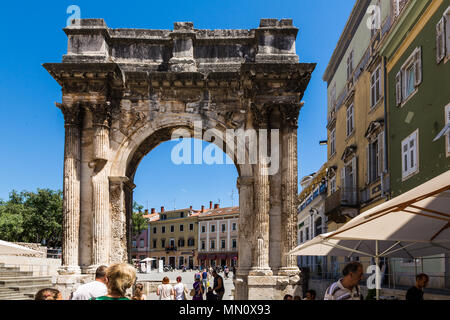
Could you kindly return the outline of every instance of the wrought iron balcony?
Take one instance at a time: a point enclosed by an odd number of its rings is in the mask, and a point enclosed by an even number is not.
[[[168,246],[170,247],[166,247],[165,250],[168,251],[177,251],[177,248],[174,246]]]
[[[339,189],[335,192],[326,198],[325,203],[325,214],[329,214],[334,212],[341,207],[356,207],[358,204],[358,188],[349,188]]]

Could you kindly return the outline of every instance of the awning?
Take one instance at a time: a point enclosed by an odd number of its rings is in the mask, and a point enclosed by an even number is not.
[[[347,239],[383,240],[417,242],[431,242],[435,243],[450,242],[450,169],[448,171],[393,199],[377,206],[363,213],[351,220],[333,233],[333,238]]]
[[[221,254],[216,257],[219,259],[226,259],[227,258],[227,254]]]
[[[206,258],[206,254],[199,254],[197,258],[199,260],[205,260]]]
[[[215,260],[217,256],[214,254],[209,254],[211,255],[207,255],[207,259],[211,260]]]
[[[237,260],[237,258],[238,254],[236,253],[230,253],[232,254],[227,254],[227,258],[230,259]]]

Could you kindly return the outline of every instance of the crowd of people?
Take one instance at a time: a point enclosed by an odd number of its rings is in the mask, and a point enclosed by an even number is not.
[[[168,277],[164,277],[162,284],[158,286],[156,293],[160,300],[188,300],[189,295],[194,300],[198,300],[217,301],[222,300],[225,292],[223,277],[219,275],[217,270],[202,268],[199,272],[195,273],[193,286],[190,291],[188,289],[186,285],[182,283],[182,279],[179,275],[176,280],[178,284],[172,286]],[[224,270],[225,277],[228,277],[229,272],[226,266]]]
[[[133,266],[126,263],[119,263],[109,266],[99,266],[96,270],[94,281],[79,286],[76,291],[71,293],[69,300],[146,300],[147,296],[143,293],[144,287],[142,283],[136,283],[136,270]],[[161,285],[158,286],[156,293],[160,300],[188,300],[189,295],[194,300],[222,300],[225,290],[223,278],[219,275],[217,270],[205,268],[194,274],[194,282],[190,292],[182,280],[182,276],[176,278],[177,283],[172,286],[168,277],[164,277]],[[62,296],[59,290],[52,288],[46,288],[39,291],[35,296],[35,300],[62,300]],[[135,284],[133,295],[127,294],[127,290],[133,286]],[[225,277],[228,277],[228,268],[225,268]]]
[[[343,277],[329,286],[325,291],[324,300],[365,300],[360,289],[359,284],[363,277],[363,265],[359,262],[351,262],[345,266],[342,272]],[[424,293],[424,289],[427,285],[429,281],[428,275],[422,273],[416,276],[416,284],[407,290],[406,296],[406,300],[413,301],[420,301],[425,299],[423,297]],[[284,295],[284,300],[315,300],[316,298],[316,292],[313,290],[308,290],[303,299],[301,297],[288,294]]]
[[[146,300],[142,283],[136,283],[136,271],[134,267],[126,263],[118,263],[107,267],[102,265],[96,269],[95,281],[84,284],[71,294],[70,300]],[[205,268],[194,274],[194,282],[190,291],[182,281],[181,275],[176,278],[176,284],[172,286],[168,277],[163,277],[162,284],[158,286],[156,293],[160,300],[188,300],[189,295],[194,300],[221,301],[225,292],[224,281],[217,270]],[[364,300],[359,287],[359,283],[363,276],[363,265],[358,262],[350,262],[343,270],[343,277],[329,286],[325,292],[324,300]],[[416,284],[407,291],[406,300],[415,301],[423,300],[424,289],[429,281],[429,277],[423,273],[416,276]],[[59,290],[51,288],[47,288],[39,291],[35,296],[35,300],[62,300],[62,296]],[[286,294],[283,300],[316,300],[316,294],[315,290],[307,290],[304,297]],[[134,295],[129,295],[126,291],[135,284]],[[227,278],[228,273],[224,273]]]

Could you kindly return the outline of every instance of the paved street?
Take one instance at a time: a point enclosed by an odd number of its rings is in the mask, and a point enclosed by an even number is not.
[[[161,281],[165,276],[169,277],[171,283],[176,282],[176,278],[181,275],[182,281],[187,287],[189,291],[193,288],[194,278],[195,272],[183,272],[179,270],[175,270],[177,271],[159,273],[153,270],[152,273],[146,274],[138,273],[137,282],[144,281]],[[231,271],[229,274],[229,279],[225,279],[223,273],[219,273],[224,279],[225,293],[222,300],[233,300],[232,291],[234,289],[234,285],[232,279],[233,274]],[[159,298],[156,293],[152,293],[147,296],[147,300],[158,300]],[[213,284],[213,279],[211,276],[210,283],[211,288]],[[189,296],[188,299],[192,299]]]

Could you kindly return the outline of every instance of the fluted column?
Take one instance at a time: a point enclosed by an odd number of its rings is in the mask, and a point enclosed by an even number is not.
[[[93,155],[92,164],[94,171],[92,178],[92,187],[93,223],[92,264],[90,272],[93,272],[96,267],[102,264],[109,264],[110,260],[111,236],[111,219],[109,197],[109,183],[107,171],[104,168],[107,162],[109,147],[109,120],[110,115],[109,104],[106,103],[102,104],[91,104],[88,107],[92,114],[94,135],[93,144]]]
[[[279,274],[292,275],[299,272],[295,256],[287,255],[287,253],[295,247],[297,242],[297,196],[298,192],[297,181],[297,140],[298,114],[300,109],[300,105],[285,105],[281,107],[282,119],[281,135],[282,147],[281,177],[282,211],[282,219],[283,223],[281,229],[281,237],[282,241],[281,248],[281,255],[282,259]]]
[[[253,236],[253,223],[252,219],[253,213],[253,183],[254,179],[252,176],[248,177],[243,176],[238,178],[237,183],[237,187],[239,191],[239,206],[240,206],[238,242],[238,274],[247,274],[252,265],[252,254],[251,241],[249,241]]]
[[[81,112],[79,104],[75,104],[71,106],[60,104],[56,105],[63,111],[65,122],[65,134],[63,194],[63,229],[62,252],[62,263],[60,269],[58,270],[60,274],[75,274],[80,273],[78,250],[79,246],[80,207],[80,159],[81,155],[80,142],[81,131],[80,133]]]
[[[253,243],[252,266],[249,275],[272,275],[272,271],[269,265],[269,206],[270,189],[269,185],[268,164],[265,159],[262,150],[267,150],[268,146],[261,143],[269,143],[261,139],[261,135],[265,134],[268,127],[268,120],[269,112],[264,106],[260,108],[253,106],[254,125],[258,132],[258,160],[254,167],[254,206]]]

